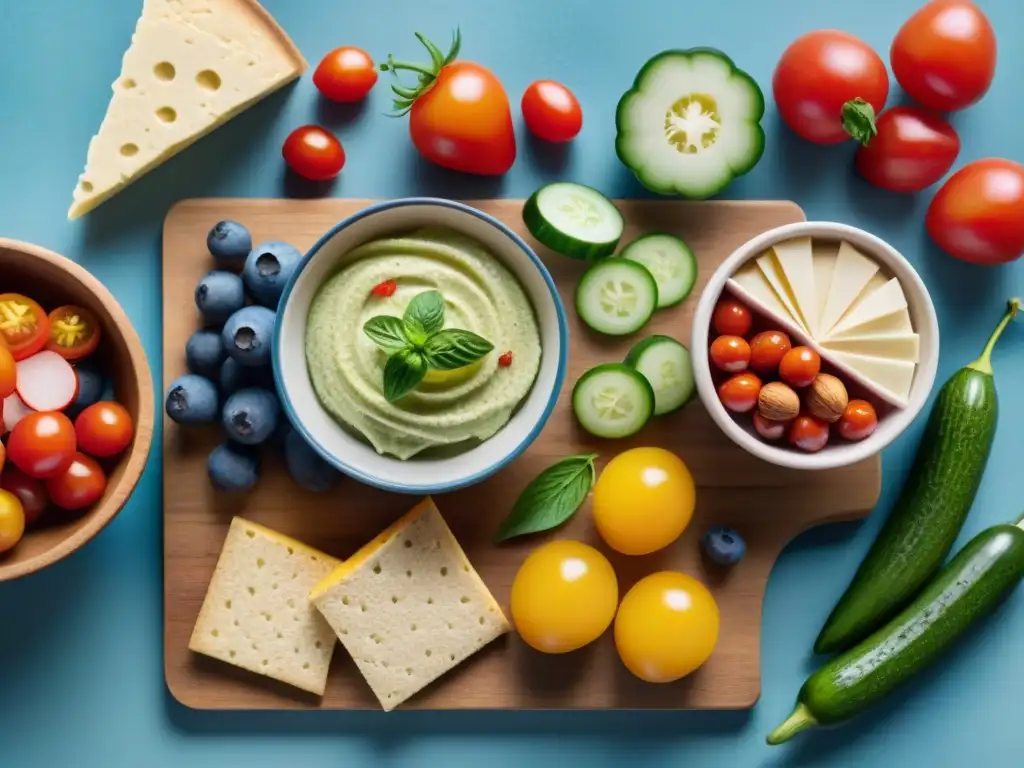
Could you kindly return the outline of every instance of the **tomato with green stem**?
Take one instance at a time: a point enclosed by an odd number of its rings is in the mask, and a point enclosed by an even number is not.
[[[773,76],[773,93],[781,117],[793,131],[806,140],[820,144],[840,143],[851,137],[866,145],[876,133],[875,116],[884,107],[889,91],[889,81],[885,65],[880,56],[862,40],[850,34],[835,30],[817,30],[801,36],[786,49],[778,63]]]
[[[8,349],[16,361],[26,359],[42,349],[46,345],[49,335],[49,323],[48,316],[39,304],[26,296],[15,293],[2,293],[0,297],[0,333]]]
[[[391,54],[379,69],[396,74],[405,71],[414,73],[419,77],[415,86],[405,86],[398,82],[393,83],[395,116],[409,115],[410,134],[414,145],[423,157],[443,167],[458,171],[482,175],[502,175],[510,169],[516,158],[516,145],[508,96],[502,84],[490,70],[476,63],[457,59],[461,46],[461,34],[457,29],[450,49],[446,55],[433,43],[420,33],[415,34],[431,56],[431,64],[420,64],[395,60]]]
[[[365,98],[376,83],[378,75],[372,59],[366,51],[353,46],[345,46],[334,49],[324,56],[314,73],[313,78],[314,85],[325,98],[339,103],[356,102]]]

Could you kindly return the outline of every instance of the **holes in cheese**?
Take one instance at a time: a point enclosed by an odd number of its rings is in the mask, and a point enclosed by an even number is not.
[[[155,78],[161,81],[168,82],[174,80],[176,73],[176,68],[172,63],[165,61],[161,61],[154,65],[153,70]]]

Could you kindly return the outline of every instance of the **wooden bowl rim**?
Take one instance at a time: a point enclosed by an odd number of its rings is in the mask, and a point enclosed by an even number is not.
[[[124,461],[124,469],[115,492],[107,502],[91,511],[89,519],[75,531],[49,549],[29,559],[8,565],[0,564],[0,582],[13,580],[40,570],[59,561],[89,542],[118,514],[131,497],[143,472],[151,450],[155,419],[154,415],[155,401],[152,375],[144,349],[135,328],[117,300],[99,280],[79,264],[47,248],[19,240],[0,238],[0,248],[20,252],[48,263],[66,272],[96,297],[108,312],[122,337],[127,348],[139,391],[139,405],[135,428],[135,438],[130,454]]]

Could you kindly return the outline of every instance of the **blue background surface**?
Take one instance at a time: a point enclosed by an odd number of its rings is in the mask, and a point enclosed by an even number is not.
[[[805,535],[787,549],[772,575],[764,609],[761,701],[751,712],[725,713],[196,713],[178,706],[167,696],[162,671],[160,466],[157,449],[130,505],[96,541],[55,568],[0,588],[0,766],[223,766],[333,765],[541,766],[572,758],[580,765],[871,765],[1019,765],[1021,691],[1024,686],[1024,595],[1017,595],[944,661],[853,726],[811,735],[775,751],[763,745],[764,734],[790,711],[796,691],[813,663],[808,652],[814,635],[873,538],[905,474],[923,424],[919,423],[884,454],[884,493],[878,512],[866,524],[835,526]],[[514,102],[532,79],[553,77],[574,88],[585,110],[586,128],[567,153],[551,153],[521,139],[522,155],[506,178],[494,182],[452,175],[417,160],[404,121],[386,118],[387,89],[379,85],[362,111],[320,108],[310,78],[262,103],[77,223],[64,220],[71,192],[136,21],[141,0],[0,0],[0,235],[37,242],[83,263],[110,287],[135,323],[160,382],[160,227],[171,203],[190,196],[276,196],[304,191],[287,187],[279,152],[282,139],[301,122],[321,121],[338,131],[349,161],[331,195],[387,198],[401,195],[524,196],[543,181],[561,178],[592,184],[615,196],[646,196],[612,153],[614,106],[645,59],[662,48],[712,44],[728,52],[770,93],[770,76],[778,55],[797,34],[819,27],[839,27],[862,37],[882,52],[919,0],[788,0],[772,3],[749,0],[596,2],[592,0],[392,0],[378,4],[317,0],[267,0],[267,4],[312,62],[335,45],[356,43],[380,58],[390,50],[404,57],[420,55],[414,29],[445,42],[456,23],[464,30],[466,56],[489,65],[503,80]],[[904,198],[870,188],[849,171],[853,145],[818,149],[789,135],[769,103],[767,152],[754,171],[726,192],[733,198],[793,198],[815,219],[834,219],[865,227],[893,243],[918,266],[938,306],[942,335],[939,382],[974,357],[1010,295],[1024,293],[1024,264],[988,270],[957,263],[929,245],[921,223],[931,192]],[[981,0],[1000,37],[1000,61],[994,86],[983,102],[953,119],[963,138],[962,162],[988,155],[1024,160],[1019,74],[1024,68],[1018,0]],[[989,471],[961,540],[1020,513],[1022,400],[1016,395],[1024,378],[1024,327],[1018,322],[995,354],[1003,410]]]

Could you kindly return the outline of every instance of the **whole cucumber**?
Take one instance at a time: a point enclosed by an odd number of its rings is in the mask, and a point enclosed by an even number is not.
[[[826,664],[810,676],[801,689],[793,713],[767,737],[767,743],[774,745],[787,741],[801,731],[820,725],[840,723],[860,713],[936,659],[966,630],[981,617],[989,613],[1024,578],[1024,521],[1024,517],[1015,525],[999,524],[982,531],[963,548],[925,589],[914,602],[883,628],[855,647]]]
[[[894,508],[847,589],[822,628],[813,648],[818,654],[845,651],[870,634],[903,608],[938,570],[955,542],[973,503],[986,466],[997,424],[997,398],[990,355],[1000,335],[1020,307],[1020,299],[1012,299],[1002,320],[989,339],[980,357],[954,374],[942,387],[932,410],[910,472]]]

